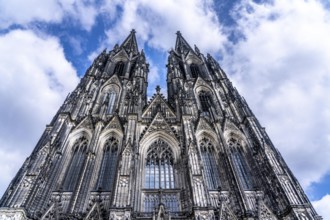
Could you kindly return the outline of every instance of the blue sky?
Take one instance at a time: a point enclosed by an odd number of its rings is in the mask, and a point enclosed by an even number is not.
[[[25,159],[31,152],[45,128],[69,92],[73,90],[97,54],[105,48],[111,49],[117,43],[121,43],[133,28],[135,28],[140,50],[144,48],[150,67],[148,92],[151,97],[156,85],[162,85],[162,91],[166,93],[166,64],[168,52],[175,44],[176,31],[180,31],[192,47],[195,43],[204,54],[209,53],[215,57],[239,91],[243,95],[300,182],[318,211],[326,219],[330,219],[330,99],[330,6],[327,0],[274,0],[270,1],[226,0],[219,1],[205,0],[168,0],[160,1],[144,0],[127,1],[113,0],[51,0],[47,1],[27,0],[0,1],[0,153],[2,173],[0,179],[0,196],[4,191]]]

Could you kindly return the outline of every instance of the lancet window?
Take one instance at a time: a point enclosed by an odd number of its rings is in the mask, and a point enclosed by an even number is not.
[[[184,79],[186,79],[186,73],[185,75],[184,65],[182,61],[179,62],[179,67],[181,72]]]
[[[105,191],[111,191],[113,183],[115,178],[115,174],[117,169],[118,153],[118,141],[116,138],[112,137],[107,140],[107,141],[104,146],[102,159],[101,166],[99,173],[98,185],[97,188],[102,190]]]
[[[212,102],[211,96],[208,92],[202,91],[200,92],[199,93],[199,98],[201,105],[201,107],[203,112],[208,112],[210,107],[213,105]]]
[[[118,76],[122,76],[124,73],[124,67],[125,65],[123,61],[118,61],[120,62],[116,63],[116,65],[114,69],[114,73],[118,75]]]
[[[161,140],[156,140],[150,147],[147,153],[145,169],[145,189],[160,189],[158,188],[166,189],[171,189],[175,187],[174,180],[173,162],[174,162],[173,154],[170,148],[167,143]]]
[[[81,175],[82,170],[86,155],[88,141],[84,136],[76,140],[76,141],[72,149],[72,156],[69,167],[67,170],[63,185],[63,189],[66,191],[73,191]]]
[[[108,103],[107,114],[112,114],[114,110],[114,107],[116,103],[116,99],[117,93],[114,91],[110,91],[108,94]]]
[[[191,76],[192,78],[196,78],[200,75],[200,71],[198,66],[197,65],[193,63],[193,64],[190,65]]]
[[[216,153],[214,147],[208,138],[203,138],[200,142],[200,146],[201,154],[204,170],[204,174],[208,188],[209,189],[217,189],[220,185],[219,167],[218,166],[216,162]]]
[[[235,170],[235,171],[244,190],[248,190],[252,189],[252,183],[250,173],[246,162],[244,158],[242,153],[242,149],[238,141],[238,140],[231,138],[228,143],[231,150],[231,157]]]

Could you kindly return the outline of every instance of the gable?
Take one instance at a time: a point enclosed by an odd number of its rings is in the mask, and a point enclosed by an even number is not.
[[[123,131],[122,126],[120,121],[118,117],[118,116],[115,115],[111,120],[106,126],[103,130],[108,130],[113,129],[119,131],[121,134]]]
[[[186,60],[188,64],[194,63],[200,65],[203,63],[201,59],[191,50],[190,50],[186,56],[185,59]]]
[[[174,134],[174,129],[171,128],[168,124],[165,119],[159,111],[151,123],[142,133],[140,137],[141,140],[150,134],[156,132],[164,132],[176,138],[177,138],[177,136],[175,132]]]
[[[163,115],[168,118],[175,118],[176,116],[174,112],[171,108],[163,98],[160,94],[157,94],[153,100],[152,98],[152,100],[148,107],[143,111],[142,116],[143,117],[147,118],[151,118],[159,112],[162,112]]]

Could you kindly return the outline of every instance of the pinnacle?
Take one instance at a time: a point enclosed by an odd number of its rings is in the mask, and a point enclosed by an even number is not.
[[[193,51],[191,47],[183,37],[180,31],[177,31],[177,35],[175,49],[177,52],[184,53],[190,50]]]
[[[129,35],[122,44],[121,47],[125,49],[128,53],[133,52],[133,54],[137,54],[138,52],[138,47],[136,38],[135,33],[137,32],[133,29],[132,29]]]

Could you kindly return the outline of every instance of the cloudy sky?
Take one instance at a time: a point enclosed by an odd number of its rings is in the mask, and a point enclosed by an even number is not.
[[[136,30],[140,49],[145,50],[150,66],[148,93],[150,97],[159,83],[165,92],[166,69],[165,68],[168,52],[175,44],[176,31],[180,30],[192,47],[195,43],[204,54],[209,53],[215,57],[239,91],[243,95],[300,182],[319,213],[326,219],[330,219],[330,100],[329,96],[330,92],[330,4],[328,0],[275,0],[271,1],[225,0],[166,0],[161,1],[145,0],[126,1],[114,0],[51,0],[47,1],[29,0],[0,0],[0,196],[1,196],[25,159],[31,152],[41,135],[68,93],[73,90],[97,54],[105,48],[111,49],[116,43],[122,42],[132,28]]]

